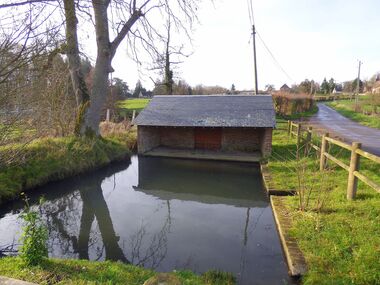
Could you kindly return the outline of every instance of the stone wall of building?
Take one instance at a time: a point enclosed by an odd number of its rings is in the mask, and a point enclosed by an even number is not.
[[[178,127],[174,128],[166,127],[160,127],[160,145],[163,146],[178,148],[183,148],[194,149],[194,129],[192,128],[186,128]]]
[[[252,128],[224,128],[222,135],[222,150],[229,151],[245,151],[247,152],[260,150],[260,137],[261,133],[262,133],[260,129]]]
[[[148,151],[160,145],[160,129],[155,127],[139,126],[138,127],[138,134],[137,138],[138,148],[138,153],[143,153]]]
[[[273,129],[271,128],[266,128],[262,130],[262,132],[260,142],[260,149],[263,156],[264,157],[266,157],[270,155],[272,150],[272,135]]]
[[[257,151],[261,151],[264,157],[270,155],[272,148],[272,128],[224,128],[222,131],[222,140],[221,145],[222,151],[243,151],[248,152]],[[188,128],[154,127],[138,126],[138,152],[143,153],[159,146],[163,146],[177,148],[194,149],[194,128]]]

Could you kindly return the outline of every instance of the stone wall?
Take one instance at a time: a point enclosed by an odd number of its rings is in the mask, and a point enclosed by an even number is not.
[[[181,127],[176,128],[162,127],[160,129],[160,145],[163,146],[178,148],[183,148],[194,149],[194,128],[179,128]]]
[[[250,152],[260,150],[260,137],[262,132],[260,129],[252,128],[224,128],[222,136],[222,150],[229,151],[243,151]]]
[[[271,128],[266,128],[262,130],[262,132],[260,142],[260,149],[263,156],[264,157],[266,157],[270,155],[272,150],[272,133],[273,129]]]
[[[154,127],[138,126],[138,153],[143,153],[159,146],[163,146],[177,148],[194,149],[194,128],[186,128]],[[246,151],[244,152],[260,151],[264,157],[270,155],[272,147],[272,128],[224,128],[222,132],[222,151]]]
[[[138,126],[138,134],[137,138],[138,148],[138,153],[143,153],[152,149],[160,145],[160,129],[155,127]]]

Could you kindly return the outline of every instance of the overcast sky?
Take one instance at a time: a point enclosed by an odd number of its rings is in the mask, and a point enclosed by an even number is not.
[[[357,74],[358,59],[364,62],[362,66],[362,78],[368,78],[380,70],[380,0],[253,0],[253,5],[256,29],[286,73],[280,69],[264,47],[261,41],[257,37],[258,76],[259,88],[263,89],[267,83],[274,84],[277,89],[284,83],[290,85],[308,78],[321,82],[325,76],[328,80],[331,76],[339,82],[353,79]],[[208,0],[204,0],[199,15],[200,23],[193,34],[193,54],[180,65],[177,74],[191,84],[218,85],[228,88],[234,83],[238,90],[252,89],[254,83],[252,42],[250,38],[251,29],[247,5],[247,0],[214,0],[214,5]],[[136,64],[127,59],[124,49],[120,49],[114,60],[115,76],[122,78],[133,88],[139,76],[146,87],[152,88],[152,83],[149,77],[138,74]]]

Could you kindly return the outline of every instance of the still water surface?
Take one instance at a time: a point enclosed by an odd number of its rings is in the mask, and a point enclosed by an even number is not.
[[[46,202],[42,208],[42,214],[49,227],[49,253],[51,257],[88,259],[95,260],[119,260],[165,272],[177,269],[189,269],[199,273],[212,269],[233,272],[241,285],[260,284],[285,284],[293,282],[288,278],[287,271],[269,203],[264,191],[258,166],[254,164],[140,157],[134,156],[130,161],[113,165],[101,170],[56,183],[52,183],[29,194],[32,203],[36,203],[40,195],[45,195]],[[21,223],[18,217],[23,204],[19,201],[6,205],[0,212],[0,247],[18,241]]]

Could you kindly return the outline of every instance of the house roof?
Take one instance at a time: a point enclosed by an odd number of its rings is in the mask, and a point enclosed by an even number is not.
[[[281,90],[287,90],[292,89],[286,84],[285,84],[281,86],[280,89]]]
[[[266,127],[275,128],[275,113],[271,95],[175,95],[167,96],[154,96],[147,106],[137,117],[134,122],[136,125],[145,126],[160,126],[183,127]]]

